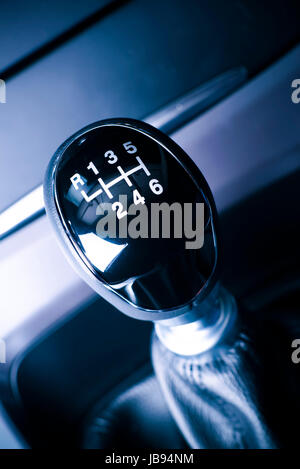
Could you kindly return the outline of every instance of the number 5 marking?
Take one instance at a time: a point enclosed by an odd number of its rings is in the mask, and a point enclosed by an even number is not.
[[[131,141],[124,143],[123,145],[125,149],[129,154],[133,154],[137,152],[137,148],[133,145]]]

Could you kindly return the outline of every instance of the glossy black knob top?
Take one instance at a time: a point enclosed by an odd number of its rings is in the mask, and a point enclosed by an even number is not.
[[[60,146],[50,162],[45,179],[45,201],[47,213],[55,228],[64,251],[78,272],[93,289],[123,312],[133,317],[155,321],[182,315],[193,303],[205,297],[215,283],[218,252],[216,238],[216,210],[210,190],[202,174],[183,150],[168,137],[149,125],[132,119],[110,119],[93,124],[79,131]]]

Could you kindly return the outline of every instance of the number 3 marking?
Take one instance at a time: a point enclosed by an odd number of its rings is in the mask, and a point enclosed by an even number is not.
[[[107,158],[108,158],[108,162],[109,164],[113,164],[117,162],[118,161],[118,157],[115,155],[113,151],[109,150],[105,152],[104,157]]]

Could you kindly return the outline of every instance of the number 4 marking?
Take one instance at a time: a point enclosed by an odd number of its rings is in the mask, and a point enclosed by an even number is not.
[[[135,205],[137,205],[141,203],[141,204],[145,204],[145,199],[144,197],[140,195],[139,191],[136,188],[133,192],[133,201]]]

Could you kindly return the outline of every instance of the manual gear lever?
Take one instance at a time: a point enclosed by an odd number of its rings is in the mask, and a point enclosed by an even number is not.
[[[47,213],[55,229],[64,252],[79,274],[93,289],[122,312],[134,318],[154,321],[158,339],[154,336],[152,352],[154,368],[172,415],[186,440],[193,447],[270,447],[274,446],[260,409],[253,377],[259,374],[259,361],[248,337],[236,320],[236,304],[232,296],[217,283],[218,249],[217,214],[212,194],[201,172],[181,148],[168,137],[149,125],[132,119],[110,119],[93,124],[79,131],[60,146],[49,165],[45,181],[45,201]]]
[[[76,133],[58,149],[49,165],[45,182],[45,198],[47,213],[55,228],[64,251],[76,270],[93,289],[122,312],[137,319],[155,321],[158,336],[169,349],[184,355],[199,353],[211,347],[232,329],[235,316],[235,301],[225,290],[216,285],[218,257],[217,234],[217,215],[212,194],[202,174],[182,149],[168,137],[149,125],[132,119],[110,119],[93,124]],[[139,215],[140,232],[131,230],[139,223],[135,218]],[[197,226],[202,214],[202,227]],[[175,228],[170,227],[173,215]]]

